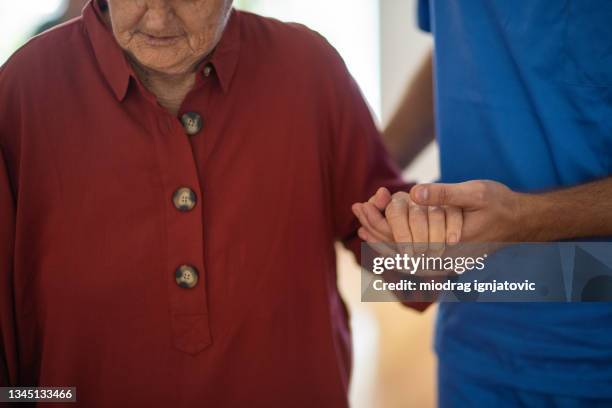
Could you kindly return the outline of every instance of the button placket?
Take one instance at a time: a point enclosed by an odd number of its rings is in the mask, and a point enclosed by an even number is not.
[[[167,230],[167,261],[164,270],[168,291],[172,334],[175,348],[186,353],[197,354],[210,345],[212,341],[210,331],[207,306],[206,273],[204,266],[202,209],[200,203],[202,197],[197,167],[189,138],[185,137],[181,126],[174,126],[171,119],[166,121],[168,132],[155,133],[155,138],[166,199],[164,201],[166,210]]]

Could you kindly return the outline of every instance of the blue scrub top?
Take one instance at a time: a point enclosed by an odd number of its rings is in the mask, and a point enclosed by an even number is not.
[[[420,0],[418,13],[421,28],[432,32],[435,40],[435,85],[438,139],[441,157],[441,177],[443,182],[458,182],[474,179],[493,179],[520,191],[537,191],[573,185],[612,175],[612,0],[535,0],[525,1],[495,0]],[[462,373],[517,388],[571,396],[612,398],[612,303],[582,304],[441,303],[437,322],[436,347],[440,360],[440,370],[449,367]]]

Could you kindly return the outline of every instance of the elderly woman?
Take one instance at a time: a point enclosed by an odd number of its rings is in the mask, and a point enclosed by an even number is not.
[[[347,313],[336,286],[334,242],[339,239],[357,252],[359,243],[350,204],[367,199],[380,185],[405,189],[382,148],[368,109],[339,56],[319,35],[303,27],[232,10],[230,0],[98,0],[87,3],[82,17],[35,38],[13,55],[0,72],[0,386],[76,386],[78,403],[88,407],[133,406],[256,406],[281,407],[346,406],[351,359]]]

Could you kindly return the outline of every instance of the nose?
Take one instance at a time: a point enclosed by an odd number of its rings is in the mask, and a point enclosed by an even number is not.
[[[147,9],[142,22],[144,27],[148,32],[155,33],[160,32],[162,33],[167,30],[174,17],[174,11],[169,0],[147,0]]]

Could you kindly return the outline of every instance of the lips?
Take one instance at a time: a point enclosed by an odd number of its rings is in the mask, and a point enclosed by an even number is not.
[[[178,35],[174,36],[156,35],[149,34],[141,32],[139,34],[148,45],[159,47],[168,46],[172,45],[176,43],[180,40],[182,36]]]

